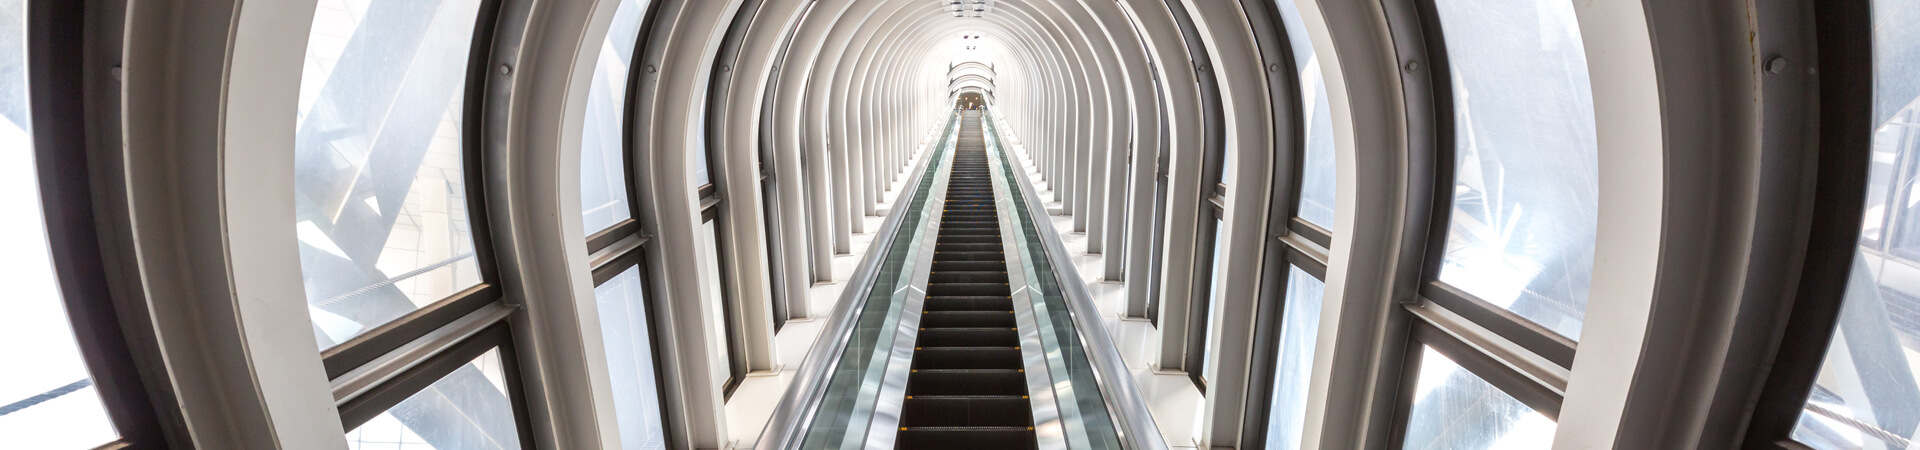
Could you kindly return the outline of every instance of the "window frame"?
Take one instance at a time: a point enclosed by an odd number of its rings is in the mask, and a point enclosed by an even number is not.
[[[1400,92],[1406,121],[1409,180],[1418,205],[1408,207],[1407,223],[1427,228],[1410,232],[1425,239],[1416,246],[1401,252],[1400,257],[1417,263],[1397,269],[1393,277],[1409,284],[1394,289],[1396,301],[1384,312],[1386,320],[1379,339],[1385,351],[1376,361],[1377,388],[1387,397],[1371,405],[1366,434],[1395,447],[1403,439],[1423,344],[1441,342],[1457,351],[1447,355],[1463,367],[1480,364],[1481,370],[1468,369],[1515,399],[1531,396],[1537,400],[1540,392],[1552,393],[1555,421],[1578,343],[1541,326],[1441,282],[1438,277],[1445,254],[1451,216],[1456,164],[1456,132],[1453,108],[1453,86],[1444,35],[1434,0],[1396,0],[1381,3],[1400,74]],[[1302,236],[1315,231],[1310,223],[1291,223],[1289,228],[1309,228]]]
[[[1819,81],[1818,146],[1843,150],[1818,152],[1818,163],[1804,263],[1800,271],[1801,282],[1785,307],[1789,312],[1783,324],[1776,325],[1784,335],[1799,338],[1781,339],[1769,353],[1773,360],[1750,412],[1742,439],[1747,448],[1802,449],[1811,448],[1790,438],[1808,401],[1838,325],[1846,284],[1860,243],[1873,136],[1874,58],[1871,2],[1867,0],[1811,2],[1817,44]]]
[[[1463,369],[1507,395],[1512,397],[1558,424],[1560,409],[1564,400],[1561,394],[1537,383],[1488,354],[1475,349],[1466,342],[1431,322],[1415,319],[1406,338],[1400,363],[1405,369],[1399,375],[1398,389],[1395,393],[1391,434],[1386,448],[1402,448],[1412,411],[1425,348],[1431,348],[1445,356]]]
[[[489,104],[489,92],[499,85],[511,85],[507,80],[494,80],[493,66],[504,63],[495,60],[495,34],[501,26],[503,0],[480,0],[473,37],[470,42],[465,84],[462,94],[462,176],[465,184],[467,213],[480,283],[380,325],[321,352],[328,380],[337,379],[407,345],[435,330],[443,328],[487,305],[502,301],[505,293],[501,287],[488,206],[485,155],[490,134],[485,122],[490,110],[505,106]]]
[[[350,430],[415,394],[486,351],[498,348],[522,448],[535,448],[534,424],[530,415],[533,399],[523,376],[522,358],[513,342],[517,333],[511,322],[523,312],[523,306],[505,301],[496,255],[487,195],[489,184],[487,158],[495,131],[487,126],[507,110],[514,79],[510,61],[517,48],[500,48],[499,34],[528,19],[522,9],[508,10],[510,0],[480,0],[468,56],[461,117],[462,174],[467,192],[466,204],[480,283],[320,352],[327,377],[331,382],[344,429]],[[628,227],[627,220],[605,231]],[[631,187],[631,167],[627,171]]]
[[[99,449],[145,449],[184,445],[187,436],[182,409],[174,395],[155,331],[144,324],[152,320],[141,295],[116,289],[109,263],[113,245],[102,238],[102,231],[114,231],[95,215],[96,201],[108,201],[93,191],[95,176],[111,176],[94,173],[92,153],[104,148],[118,150],[123,137],[118,126],[100,126],[93,118],[102,117],[118,125],[119,101],[121,82],[114,77],[100,77],[104,64],[117,69],[124,48],[118,39],[91,39],[100,36],[120,37],[120,33],[88,30],[94,26],[110,29],[124,20],[124,10],[90,11],[85,2],[28,0],[24,3],[23,62],[29,126],[25,131],[32,137],[37,189],[52,270],[71,330],[96,392],[119,438],[100,444]]]
[[[1187,49],[1200,98],[1203,147],[1199,153],[1201,166],[1198,193],[1203,204],[1197,214],[1194,239],[1185,243],[1192,246],[1191,266],[1186,271],[1191,282],[1185,294],[1187,314],[1181,366],[1203,397],[1207,391],[1204,362],[1209,328],[1208,317],[1211,303],[1213,260],[1218,257],[1213,250],[1219,223],[1224,220],[1225,189],[1221,187],[1227,149],[1226,144],[1225,108],[1221,96],[1220,82],[1211,68],[1212,62],[1204,46],[1198,45],[1203,39],[1187,8],[1176,7],[1169,10],[1179,28],[1180,36],[1190,44]],[[1164,206],[1171,207],[1174,199],[1168,199]]]
[[[660,307],[656,302],[657,287],[653,282],[652,266],[646,256],[654,234],[641,223],[642,209],[635,189],[637,152],[640,144],[630,126],[637,117],[643,81],[647,76],[643,54],[650,41],[664,0],[640,0],[646,3],[635,33],[635,54],[628,64],[626,87],[622,100],[620,122],[622,179],[620,184],[630,193],[626,197],[632,216],[600,230],[594,231],[585,239],[588,252],[592,285],[597,288],[630,269],[636,269],[643,294],[642,308],[646,311],[646,332],[652,352],[652,367],[655,373],[655,388],[659,403],[663,442],[679,442],[673,416],[667,406],[672,397],[666,388],[669,373],[662,355],[668,354],[671,349],[663,345],[659,331]]]
[[[1291,284],[1290,269],[1294,267],[1324,283],[1327,277],[1330,233],[1298,217],[1305,175],[1306,135],[1309,117],[1300,94],[1305,88],[1298,77],[1296,56],[1292,46],[1294,36],[1288,29],[1274,0],[1242,2],[1267,69],[1267,85],[1274,139],[1273,175],[1270,180],[1266,225],[1267,235],[1263,243],[1261,268],[1256,293],[1248,381],[1239,443],[1241,448],[1261,448],[1265,446],[1272,407],[1272,386],[1278,370],[1287,291]],[[1304,224],[1314,234],[1302,233],[1298,227]]]
[[[723,331],[728,354],[729,376],[722,389],[723,402],[729,399],[746,378],[747,368],[744,328],[740,323],[742,312],[733,292],[732,281],[728,268],[731,239],[726,239],[727,221],[723,212],[725,201],[718,194],[714,183],[699,187],[701,224],[713,223],[717,277],[720,285],[719,300],[722,310]],[[720,175],[710,175],[717,180]]]
[[[1486,328],[1501,338],[1512,342],[1565,368],[1571,368],[1578,343],[1517,314],[1441,281],[1439,277],[1446,255],[1453,205],[1454,182],[1457,176],[1456,157],[1458,128],[1455,122],[1452,74],[1444,32],[1435,0],[1412,0],[1417,12],[1420,32],[1425,40],[1425,51],[1430,68],[1424,70],[1431,81],[1432,118],[1434,139],[1432,148],[1433,162],[1432,185],[1425,252],[1422,259],[1419,295]]]
[[[455,371],[490,351],[498,350],[507,392],[521,447],[525,449],[537,448],[525,388],[513,339],[512,325],[507,321],[502,320],[491,323],[476,333],[438,350],[412,367],[340,403],[339,410],[343,429],[350,433],[367,422],[430,387]]]

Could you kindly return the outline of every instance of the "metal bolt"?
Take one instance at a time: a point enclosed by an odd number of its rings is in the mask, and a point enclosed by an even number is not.
[[[1788,67],[1788,63],[1784,57],[1777,55],[1771,55],[1765,63],[1765,69],[1767,72],[1776,74],[1783,73]]]
[[[1280,66],[1277,64],[1270,64],[1268,67],[1269,72],[1277,72],[1280,70]]]
[[[507,64],[501,64],[498,68],[499,73],[504,75],[511,74],[512,70],[511,66]]]
[[[719,68],[723,72],[730,72],[730,66],[728,65],[724,65]]]
[[[657,72],[657,68],[653,65],[649,64],[646,68],[647,73],[653,73]]]
[[[1420,63],[1417,61],[1408,61],[1403,67],[1404,71],[1411,73],[1420,70]]]
[[[123,81],[124,77],[122,67],[118,65],[115,65],[110,68],[110,76],[114,79],[118,81]]]

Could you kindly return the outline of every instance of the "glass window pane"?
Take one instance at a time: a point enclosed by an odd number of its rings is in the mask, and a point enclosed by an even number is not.
[[[1557,424],[1457,364],[1433,348],[1423,346],[1424,352],[1420,364],[1412,409],[1408,421],[1403,448],[1465,450],[1492,449],[1542,449],[1551,447]]]
[[[6,314],[0,314],[0,358],[10,369],[0,371],[0,434],[9,448],[91,448],[119,438],[92,381],[71,327],[50,256],[37,179],[27,90],[25,0],[0,0],[0,210],[12,213],[0,215],[0,252],[10,256],[0,268],[0,285],[9,286]]]
[[[1920,166],[1920,25],[1920,12],[1910,1],[1874,0],[1875,105],[1870,168],[1862,228],[1837,327],[1809,400],[1791,437],[1819,449],[1862,449],[1907,448],[1920,432],[1920,338],[1920,223],[1920,190],[1916,190]]]
[[[628,74],[645,5],[642,0],[622,0],[617,9],[606,38],[602,43],[589,91],[582,137],[582,179],[581,202],[583,210],[585,233],[592,234],[631,217],[623,153],[623,137]]]
[[[1282,313],[1281,335],[1272,384],[1272,400],[1270,404],[1266,449],[1299,449],[1304,426],[1305,412],[1325,285],[1323,281],[1290,264],[1287,288]]]
[[[730,356],[730,349],[726,340],[728,331],[726,327],[725,304],[723,297],[717,237],[717,220],[708,220],[701,225],[696,245],[701,270],[700,279],[701,284],[700,291],[704,306],[703,313],[709,322],[705,326],[710,350],[708,355],[714,384],[723,385],[731,377]]]
[[[1325,82],[1319,64],[1319,60],[1306,29],[1300,12],[1293,0],[1275,0],[1288,36],[1300,82],[1302,110],[1306,114],[1304,125],[1305,141],[1300,198],[1297,214],[1302,219],[1330,228],[1333,221],[1336,173],[1332,123]]]
[[[1221,280],[1223,273],[1223,246],[1225,238],[1224,221],[1217,219],[1214,225],[1214,238],[1208,294],[1206,321],[1202,327],[1213,327],[1219,320],[1217,316],[1219,293],[1222,287]],[[1215,335],[1217,330],[1206,330],[1205,345],[1201,350],[1202,356],[1202,362],[1198,369],[1202,371],[1202,378],[1206,380],[1206,375],[1211,368],[1215,349]]]
[[[297,226],[306,292],[319,346],[324,349],[479,283],[462,169],[462,104],[468,52],[481,0],[319,0],[305,60],[297,119],[295,172]]]
[[[346,434],[350,450],[417,450],[440,449],[451,450],[520,449],[520,439],[498,349],[494,349],[475,359]]]
[[[603,340],[608,363],[616,417],[624,449],[665,449],[660,402],[645,294],[640,274],[641,266],[635,265],[595,289]]]
[[[1578,25],[1569,0],[1436,0],[1453,77],[1456,165],[1453,207],[1440,280],[1573,339],[1578,338],[1590,284],[1597,215],[1597,148],[1589,79]]]

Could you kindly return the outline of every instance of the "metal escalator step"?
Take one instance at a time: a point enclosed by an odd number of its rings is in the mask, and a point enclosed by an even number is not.
[[[929,284],[942,283],[1005,283],[1009,281],[1006,272],[1002,271],[934,271],[929,278]]]
[[[1018,330],[1012,327],[970,328],[938,327],[921,330],[915,345],[923,349],[968,347],[993,348],[1011,348],[1019,346]]]
[[[1008,283],[938,283],[928,285],[926,294],[930,296],[937,295],[945,296],[949,295],[958,296],[1003,296],[1012,294]]]
[[[901,416],[900,426],[909,428],[918,427],[1015,427],[1023,429],[1031,422],[1031,400],[1020,396],[917,396],[905,401]]]
[[[992,261],[938,260],[934,261],[931,270],[935,272],[958,271],[998,271],[1003,272],[1007,270],[1004,259]]]
[[[1006,296],[928,296],[923,305],[923,310],[930,312],[935,311],[982,311],[1002,313],[1013,310],[1011,298]]]
[[[979,261],[1004,261],[1004,254],[995,250],[994,252],[936,252],[934,256],[934,261],[949,261],[956,260]],[[957,295],[967,295],[965,294],[954,294]]]
[[[1034,449],[1038,445],[1032,427],[907,427],[899,432],[895,441],[898,449],[932,450],[965,449],[969,450],[990,449]]]
[[[1016,347],[920,347],[915,351],[911,367],[915,370],[964,369],[968,370],[991,369],[1006,369],[1021,370],[1023,366],[1020,350]]]
[[[1026,375],[1018,369],[916,369],[909,381],[906,391],[908,396],[933,395],[1023,395],[1027,394]]]
[[[967,327],[1003,327],[1010,328],[1016,326],[1016,322],[1013,312],[1010,308],[1006,311],[927,311],[922,314],[920,325],[925,328]]]
[[[936,243],[935,252],[989,252],[998,253],[1002,251],[1002,246],[998,243]]]
[[[997,236],[965,235],[943,235],[938,237],[937,243],[941,244],[954,243],[991,243],[997,245],[1002,242],[1001,238]]]

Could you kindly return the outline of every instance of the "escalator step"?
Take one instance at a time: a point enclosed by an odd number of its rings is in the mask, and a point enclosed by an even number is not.
[[[924,346],[917,349],[913,358],[911,368],[915,370],[958,369],[976,370],[981,369],[1013,369],[1018,370],[1024,367],[1020,351],[1017,347],[942,347]]]
[[[984,252],[942,252],[936,251],[934,257],[934,261],[1004,261],[1004,254],[998,251]],[[968,294],[951,294],[954,295],[970,295]],[[980,294],[983,295],[991,295],[989,294]]]
[[[930,274],[929,283],[1007,283],[1009,279],[1005,271],[935,271]]]
[[[909,381],[906,395],[915,396],[928,395],[1023,395],[1027,393],[1026,374],[1016,369],[916,369]]]
[[[921,327],[930,328],[945,328],[952,327],[973,328],[1014,327],[1016,321],[1013,310],[1002,311],[926,311],[921,317]]]
[[[1029,399],[1018,396],[917,396],[906,400],[901,415],[900,426],[905,427],[1024,427],[1031,423],[1032,407]]]
[[[926,295],[933,296],[1003,296],[1011,294],[1011,290],[1007,283],[942,283],[938,284],[929,284]]]
[[[1001,252],[1002,248],[1001,244],[997,243],[936,243],[935,252],[990,252],[997,253]]]
[[[991,261],[967,261],[955,260],[943,261],[937,260],[933,262],[931,270],[935,272],[958,271],[997,271],[1004,272],[1006,269],[1005,260]]]
[[[925,301],[923,308],[927,311],[975,311],[1004,312],[1013,310],[1011,297],[997,296],[952,296],[940,297],[928,296]]]
[[[900,431],[896,439],[896,448],[907,449],[945,450],[950,449],[1035,449],[1038,444],[1033,431],[1028,427],[909,427]]]
[[[970,348],[1013,348],[1019,345],[1018,331],[1013,328],[964,328],[943,327],[939,328],[927,328],[921,331],[916,345],[923,349],[965,347]]]
[[[1001,238],[997,236],[959,235],[946,235],[938,237],[937,243],[941,244],[954,243],[989,243],[998,245],[1002,242]]]

